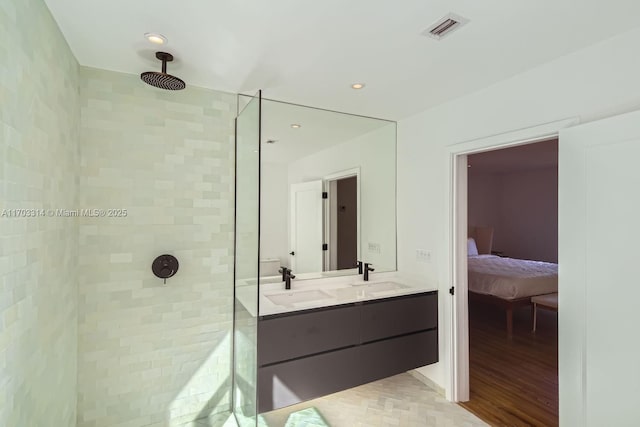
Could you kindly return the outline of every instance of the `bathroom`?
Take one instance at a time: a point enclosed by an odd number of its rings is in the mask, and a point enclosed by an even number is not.
[[[144,59],[139,75],[80,65],[43,1],[2,3],[2,23],[8,67],[3,68],[2,150],[3,168],[2,274],[3,294],[3,381],[0,420],[6,426],[216,426],[234,422],[249,426],[267,422],[257,414],[256,342],[259,315],[277,315],[287,311],[313,311],[313,307],[351,304],[414,292],[390,280],[396,272],[396,122],[376,119],[202,88],[180,79],[181,58],[153,52],[162,50],[142,36],[138,52]],[[313,181],[318,186],[314,203],[291,222],[290,188]],[[270,301],[280,295],[306,297],[305,289],[317,287],[320,301]],[[263,413],[309,399],[289,395],[285,401],[276,400],[261,408]],[[431,359],[437,360],[437,332],[431,324]],[[352,182],[347,201],[338,191],[340,181]],[[242,317],[257,302],[260,283],[261,311]],[[36,22],[34,32],[23,32],[21,22]],[[290,235],[298,230],[299,247],[291,248]],[[349,206],[350,220],[338,222],[336,218],[346,211]],[[281,274],[282,267],[288,271],[289,291]],[[260,234],[257,229],[259,208],[263,214]],[[316,227],[311,229],[306,218],[316,218]],[[258,193],[258,178],[262,178],[264,191]],[[330,394],[317,389],[312,397]],[[172,90],[152,87],[170,84]],[[370,288],[382,280],[383,288]],[[352,386],[367,382],[357,378]]]
[[[586,246],[577,236],[592,238],[598,233],[569,229],[580,192],[571,174],[580,155],[568,141],[582,129],[637,110],[640,66],[632,53],[640,40],[637,5],[619,0],[578,10],[567,2],[546,2],[545,7],[493,4],[481,10],[464,2],[410,1],[404,9],[361,1],[310,3],[300,10],[290,2],[200,2],[189,8],[164,0],[135,2],[76,2],[57,0],[0,0],[0,426],[17,427],[222,425],[246,414],[249,424],[280,417],[257,417],[259,365],[259,309],[297,308],[313,311],[312,303],[335,304],[337,291],[352,298],[338,303],[355,304],[373,298],[384,300],[410,286],[437,293],[437,362],[400,375],[362,385],[373,397],[401,386],[398,377],[425,392],[402,394],[401,403],[430,396],[464,418],[457,405],[464,387],[464,338],[456,334],[465,293],[449,294],[456,282],[455,261],[459,243],[454,220],[455,158],[465,150],[476,151],[560,132],[560,190],[559,263],[565,262],[559,313],[561,425],[598,424],[608,415],[596,408],[615,408],[623,426],[635,393],[625,380],[635,350],[618,328],[601,329],[574,319],[592,316],[602,324],[621,324],[634,298],[617,299],[571,274],[577,248],[619,248],[599,255],[627,253],[624,239]],[[282,135],[268,128],[278,122],[268,105],[275,100],[341,118],[344,111],[355,124],[372,120],[385,132],[388,152],[372,159],[381,162],[373,175],[333,154],[334,169],[313,171],[311,163],[298,173],[331,189],[336,180],[356,177],[356,232],[344,265],[323,252],[308,259],[322,267],[308,271],[292,246],[290,189],[275,183],[294,174],[283,158],[300,159],[292,148],[269,159],[288,143],[287,134],[302,135],[313,126],[299,118],[287,118]],[[165,72],[185,80],[185,90],[166,91],[144,84],[139,74],[163,69],[156,51],[173,53]],[[453,8],[469,21],[441,41],[421,34]],[[334,253],[329,210],[314,221],[327,252]],[[394,425],[372,401],[370,412],[351,412],[361,420],[379,419],[381,425]],[[427,413],[408,413],[405,425],[438,425]],[[572,36],[547,38],[538,32],[542,20]],[[628,230],[610,236],[637,236],[630,219],[622,216],[612,223]],[[624,265],[614,268],[618,285],[635,282]],[[612,349],[605,361],[578,336]],[[330,425],[340,426],[322,401],[314,405]],[[270,196],[259,193],[258,178],[262,176],[276,189]],[[241,132],[244,151],[236,156],[236,133]],[[367,188],[368,178],[381,179],[372,195]],[[247,306],[256,307],[255,316],[244,317]],[[294,303],[281,300],[308,291]],[[616,398],[597,392],[617,388]],[[607,366],[608,378],[593,376]],[[365,263],[374,269],[364,282]],[[606,362],[618,356],[617,370]],[[583,406],[596,397],[602,405]],[[250,297],[241,301],[240,284]],[[595,296],[599,309],[587,304]],[[599,183],[614,175],[599,174]],[[630,147],[625,159],[637,157]],[[590,365],[575,364],[589,356]],[[362,20],[354,32],[354,16]]]

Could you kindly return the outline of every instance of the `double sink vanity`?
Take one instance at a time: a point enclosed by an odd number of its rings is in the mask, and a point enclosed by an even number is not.
[[[306,280],[295,284],[292,290],[283,290],[282,282],[260,285],[257,341],[257,380],[258,412],[265,412],[397,374],[438,361],[438,306],[436,290],[401,278],[394,273],[379,273],[366,283],[358,276]]]
[[[254,427],[259,414],[394,375],[438,361],[438,296],[435,284],[411,281],[397,273],[396,226],[396,123],[263,99],[259,93],[254,97],[240,97],[240,112],[236,122],[236,195],[235,248],[233,409],[240,426]]]
[[[413,294],[432,289],[426,289],[421,285],[399,278],[396,273],[379,273],[369,281],[363,281],[360,276],[347,276],[306,280],[294,283],[294,288],[287,291],[277,277],[266,278],[262,281],[259,304],[259,314],[261,318],[265,316],[293,312],[301,310],[327,307],[331,306]]]

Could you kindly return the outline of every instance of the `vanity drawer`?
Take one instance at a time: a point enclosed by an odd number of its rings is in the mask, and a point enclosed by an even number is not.
[[[393,300],[381,300],[365,303],[362,307],[362,326],[361,339],[363,343],[433,328],[437,328],[438,312],[438,300],[437,293],[424,295],[410,296]]]
[[[355,345],[359,344],[360,320],[359,308],[354,306],[336,308],[262,320],[258,321],[258,366],[269,364]]]
[[[353,387],[363,383],[360,368],[360,347],[349,348],[264,367],[258,368],[258,411],[263,412],[297,403]]]
[[[364,382],[369,382],[395,375],[423,366],[434,363],[438,361],[438,335],[437,330],[432,330],[366,344],[361,346],[361,367]]]

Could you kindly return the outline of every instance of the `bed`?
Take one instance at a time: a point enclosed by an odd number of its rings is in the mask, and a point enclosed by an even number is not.
[[[531,305],[530,298],[534,296],[558,292],[558,265],[554,263],[517,259],[479,253],[475,246],[475,238],[469,238],[468,277],[469,299],[475,301],[487,303],[501,307],[506,311],[507,334],[511,337],[513,329],[513,312],[515,308]],[[486,252],[487,246],[482,246]],[[490,251],[491,244],[488,245]]]

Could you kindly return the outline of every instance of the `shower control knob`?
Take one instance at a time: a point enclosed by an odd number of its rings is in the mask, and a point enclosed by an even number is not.
[[[172,255],[165,254],[160,256],[159,256],[153,261],[152,266],[152,271],[156,277],[163,279],[166,284],[166,279],[174,276],[178,270],[179,266],[178,260]]]

